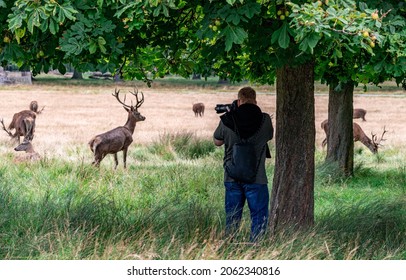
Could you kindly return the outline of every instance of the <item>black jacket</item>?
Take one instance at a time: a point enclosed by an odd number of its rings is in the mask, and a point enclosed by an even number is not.
[[[255,134],[259,129],[262,123],[263,119],[263,115],[261,109],[257,105],[253,104],[243,104],[239,106],[239,107],[232,111],[224,114],[220,117],[224,125],[236,132],[234,121],[237,126],[239,134],[241,139],[246,139]]]

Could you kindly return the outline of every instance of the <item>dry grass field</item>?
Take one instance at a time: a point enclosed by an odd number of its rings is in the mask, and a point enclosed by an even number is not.
[[[59,86],[55,85],[3,86],[0,90],[0,118],[4,119],[5,125],[9,124],[14,113],[28,108],[30,101],[37,100],[40,107],[45,106],[44,112],[37,117],[37,124],[35,137],[33,143],[37,151],[50,157],[55,156],[67,156],[65,151],[79,147],[87,148],[87,144],[91,137],[125,123],[127,115],[122,107],[111,94],[116,86],[121,89],[122,94],[127,93],[127,102],[130,101],[132,87],[111,84],[111,86]],[[147,119],[143,122],[138,123],[134,135],[134,142],[142,145],[158,141],[161,136],[168,133],[193,132],[197,137],[211,138],[213,132],[219,121],[219,115],[214,112],[215,105],[219,103],[230,103],[235,98],[239,87],[228,87],[212,89],[193,87],[150,87],[139,88],[144,93],[145,102],[139,110]],[[356,119],[368,136],[373,132],[381,135],[384,125],[388,131],[386,135],[385,148],[393,146],[404,145],[406,141],[406,95],[400,90],[394,93],[387,93],[357,94],[354,98],[354,107],[367,109],[366,122]],[[318,91],[315,98],[316,104],[316,143],[319,148],[324,135],[320,127],[320,123],[327,118],[327,110],[328,96],[326,91]],[[276,98],[275,93],[272,89],[258,88],[258,104],[264,111],[275,115]],[[5,132],[1,130],[0,137],[0,153],[12,152],[16,143],[11,142]],[[206,106],[204,118],[195,117],[192,111],[192,103],[203,102]],[[89,162],[92,154],[89,149]]]

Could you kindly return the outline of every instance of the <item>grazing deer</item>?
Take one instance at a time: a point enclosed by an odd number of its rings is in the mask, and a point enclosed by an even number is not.
[[[194,105],[193,103],[192,109],[195,114],[196,117],[200,116],[201,118],[204,114],[205,106],[203,103],[195,103]]]
[[[119,151],[123,151],[123,158],[124,168],[126,168],[126,159],[128,147],[133,141],[132,135],[135,129],[136,123],[140,121],[144,121],[146,118],[139,113],[138,109],[144,101],[144,96],[141,91],[142,96],[140,100],[138,98],[138,89],[130,93],[136,97],[137,104],[134,106],[125,104],[125,96],[123,101],[120,100],[119,95],[120,90],[116,91],[112,94],[124,108],[128,113],[127,121],[124,126],[120,126],[104,133],[96,136],[91,139],[88,144],[89,144],[90,148],[94,154],[94,158],[93,165],[98,166],[104,157],[108,154],[114,154],[115,168],[118,166],[118,161],[117,154]]]
[[[378,140],[375,134],[371,133],[372,137],[372,139],[367,136],[366,135],[362,129],[357,123],[353,123],[353,136],[354,142],[360,141],[363,144],[374,154],[378,152],[378,147],[382,146],[381,142],[387,140],[383,138],[383,137],[386,132],[385,127],[380,139]],[[327,144],[328,126],[328,120],[324,120],[321,124],[321,126],[325,132],[326,136],[322,143],[322,147],[323,147]]]
[[[7,132],[8,135],[12,138],[17,138],[18,143],[20,143],[20,136],[24,136],[24,139],[32,140],[34,136],[35,128],[35,123],[36,115],[33,111],[29,110],[24,110],[20,112],[13,115],[13,119],[8,127],[8,130],[5,126],[3,118],[0,122],[2,125],[3,130]],[[15,129],[14,135],[10,130]]]
[[[358,108],[353,110],[353,119],[361,118],[363,120],[361,121],[366,121],[365,116],[367,112],[365,109]]]
[[[36,101],[31,101],[29,107],[29,109],[37,114],[41,114],[45,107],[44,105],[41,110],[38,111],[38,102]]]
[[[23,142],[13,149],[16,151],[24,151],[26,152],[25,155],[17,157],[14,158],[14,161],[17,162],[36,161],[41,159],[41,156],[35,151],[31,142],[32,141],[24,140]]]

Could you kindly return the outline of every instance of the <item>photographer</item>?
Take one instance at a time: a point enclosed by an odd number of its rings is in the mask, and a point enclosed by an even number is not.
[[[263,234],[266,229],[268,218],[268,211],[269,197],[268,184],[265,168],[265,161],[268,149],[267,142],[273,138],[273,128],[271,118],[268,113],[262,113],[261,109],[256,105],[256,91],[250,87],[245,87],[239,90],[238,95],[237,106],[227,105],[218,105],[216,109],[226,106],[228,108],[226,113],[221,116],[221,120],[217,128],[214,133],[214,144],[217,146],[225,145],[224,162],[225,207],[226,215],[226,234],[234,234],[239,227],[241,220],[245,201],[247,201],[251,217],[251,231],[250,240],[254,242]],[[229,165],[233,163],[233,146],[241,141],[249,142],[253,144],[257,163],[256,171],[253,182],[246,183],[242,178],[237,180],[231,176],[228,169]]]

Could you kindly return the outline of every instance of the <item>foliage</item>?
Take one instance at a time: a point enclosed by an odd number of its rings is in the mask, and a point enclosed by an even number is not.
[[[207,77],[214,73],[224,79],[235,81],[250,79],[265,83],[274,83],[275,69],[285,64],[293,65],[302,63],[307,60],[317,58],[319,76],[328,82],[349,79],[363,83],[372,82],[376,84],[395,76],[398,83],[404,77],[405,57],[404,4],[398,1],[357,1],[358,7],[353,0],[339,1],[257,1],[253,0],[235,1],[149,1],[101,1],[97,0],[79,1],[59,1],[53,0],[35,1],[17,0],[13,1],[2,1],[0,23],[3,30],[2,35],[5,40],[0,58],[4,62],[14,61],[22,68],[31,68],[34,74],[58,68],[63,74],[66,70],[64,64],[69,63],[81,71],[93,70],[109,71],[130,79],[135,78],[149,82],[151,78],[162,77],[172,72],[186,77],[195,72]],[[370,14],[380,10],[379,19],[372,19]],[[364,37],[363,31],[368,31],[370,36]]]

